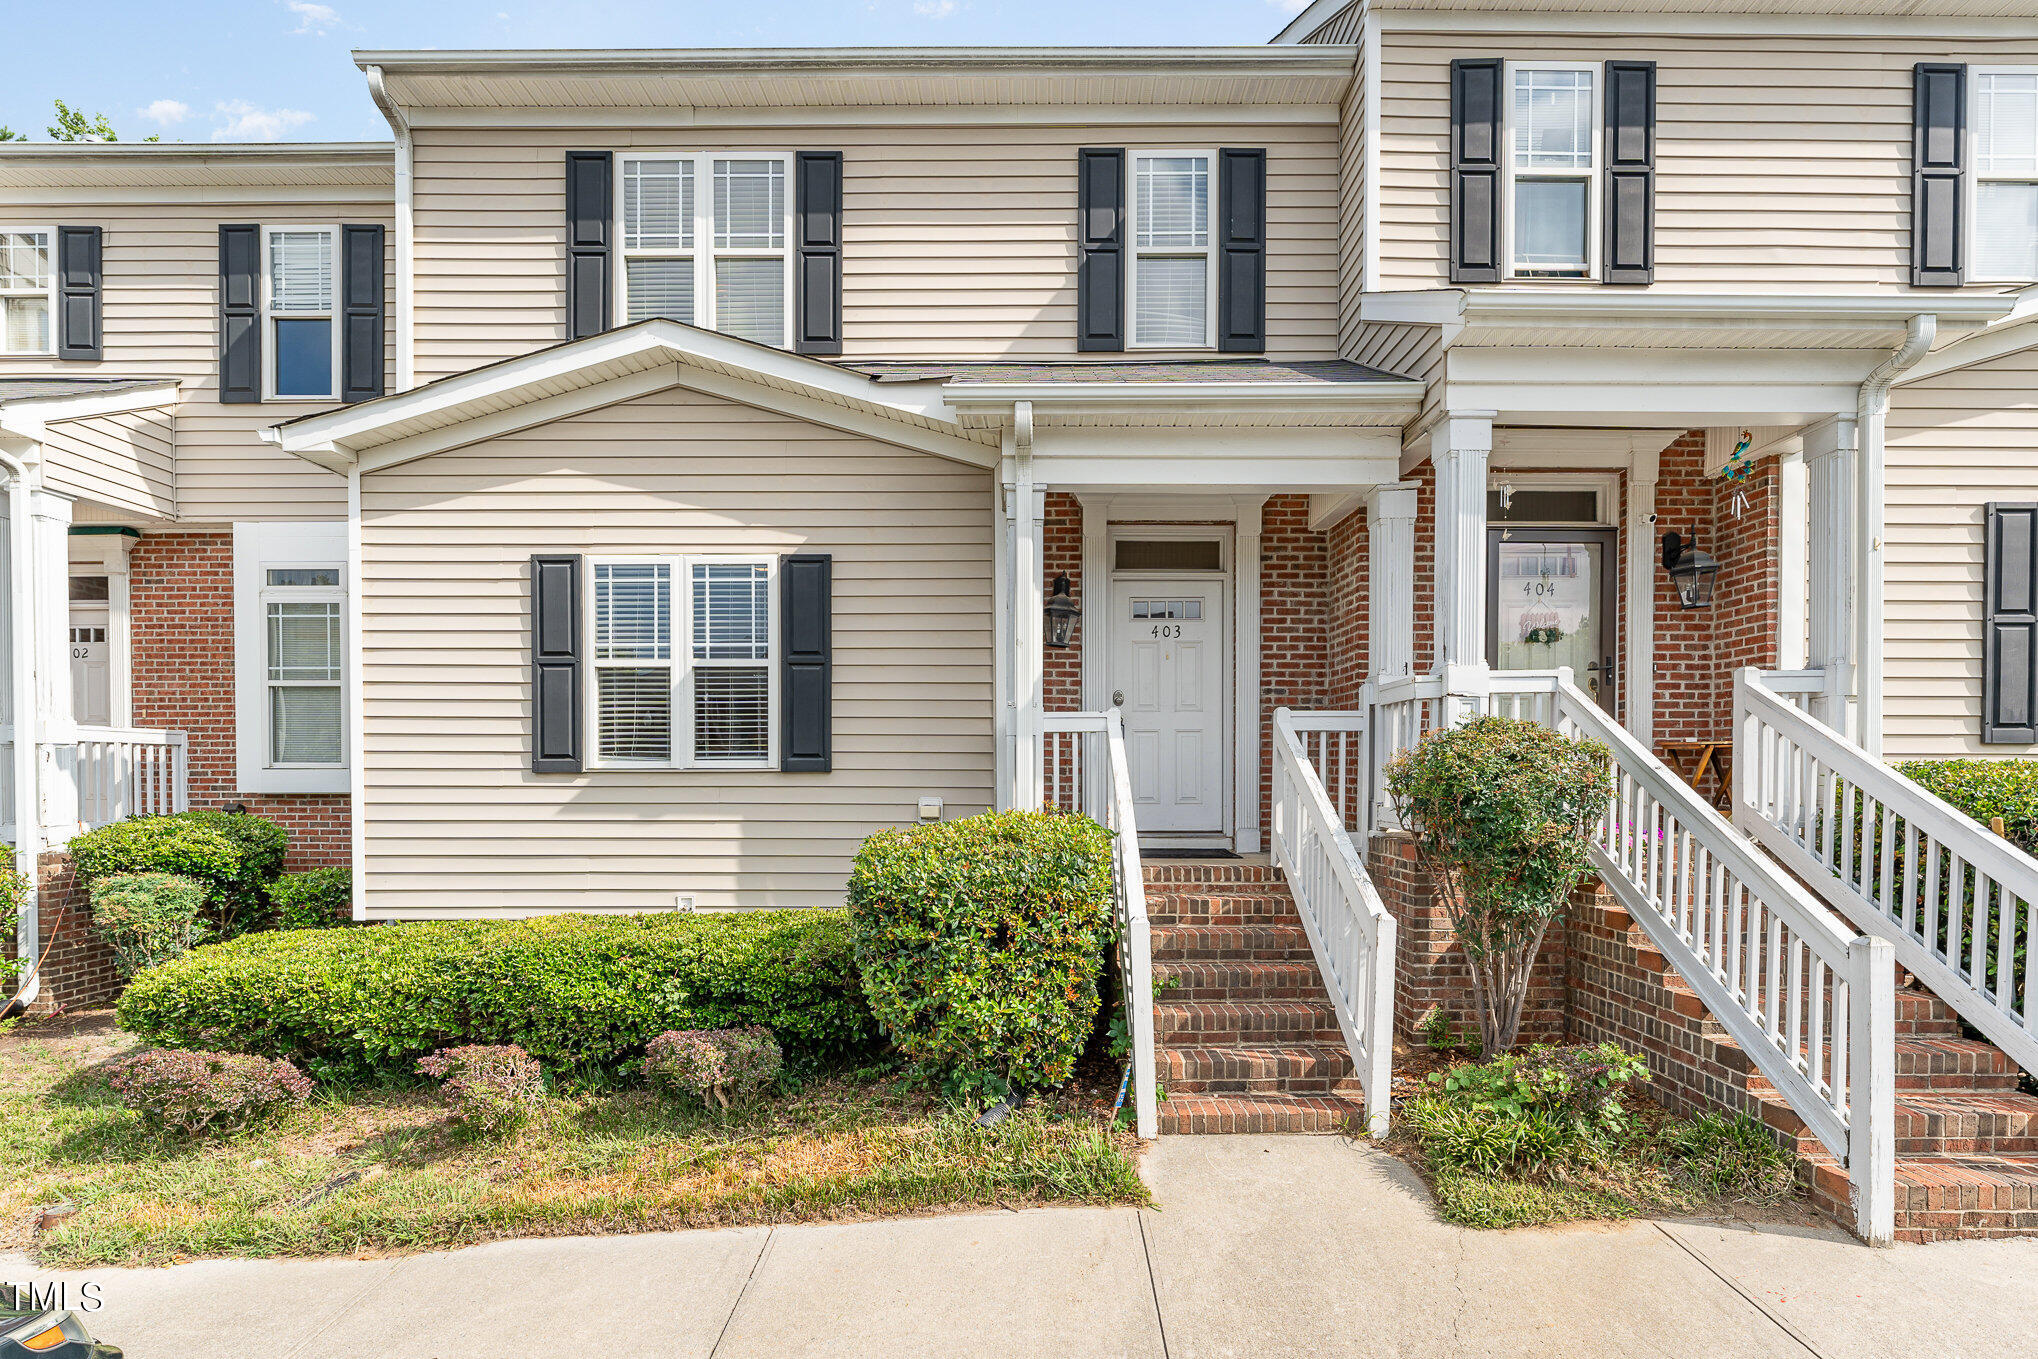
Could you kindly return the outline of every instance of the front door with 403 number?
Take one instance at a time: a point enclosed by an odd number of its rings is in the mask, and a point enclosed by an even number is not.
[[[1219,835],[1225,830],[1224,763],[1227,746],[1224,596],[1221,580],[1152,578],[1114,580],[1110,684],[1123,719],[1137,822],[1142,834]]]

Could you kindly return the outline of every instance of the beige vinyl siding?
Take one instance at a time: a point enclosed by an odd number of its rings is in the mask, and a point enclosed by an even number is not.
[[[2038,64],[2038,36],[2018,41],[1949,41],[1919,37],[1637,36],[1387,32],[1382,39],[1381,201],[1374,216],[1382,289],[1428,288],[1448,285],[1449,66],[1459,57],[1562,60],[1650,59],[1658,63],[1656,284],[1696,290],[1834,291],[1908,287],[1912,68],[1921,59]]]
[[[671,909],[681,893],[703,908],[838,905],[855,848],[877,827],[914,821],[920,795],[940,796],[950,817],[981,810],[992,801],[992,476],[973,468],[715,398],[674,389],[362,477],[365,844],[367,908],[377,918],[567,909]],[[649,771],[534,776],[529,763],[528,557],[533,553],[795,553],[833,554],[834,771],[827,774]]]
[[[1980,743],[1978,734],[1981,693],[1985,505],[1991,501],[2038,501],[2038,352],[2026,351],[1894,388],[1887,426],[1885,540],[1885,753],[1891,758],[2038,755],[2038,747]]]
[[[1299,39],[1299,43],[1315,45],[1349,45],[1359,42],[1364,7],[1356,1],[1352,4],[1338,11],[1311,33]]]
[[[166,518],[175,513],[175,417],[165,409],[83,418],[46,425],[44,447],[44,483],[52,489],[145,516]]]
[[[176,423],[178,516],[184,523],[343,518],[346,511],[345,479],[261,442],[260,428],[335,404],[298,401],[223,406],[218,401],[218,227],[223,223],[282,225],[392,224],[392,204],[369,190],[335,185],[332,201],[190,201],[195,195],[141,186],[121,193],[134,202],[58,203],[53,196],[63,191],[0,189],[0,221],[103,226],[103,359],[93,363],[10,356],[0,359],[0,376],[173,377],[183,382]],[[394,228],[385,231],[385,314],[394,318]],[[394,381],[393,323],[385,372]]]
[[[564,152],[570,149],[657,150],[841,150],[844,154],[844,302],[846,358],[1050,359],[1075,357],[1075,152],[1085,146],[1207,149],[1237,145],[1268,149],[1268,353],[1280,359],[1332,358],[1336,351],[1339,212],[1337,119],[1328,107],[1317,124],[1252,123],[1246,108],[1235,125],[1048,127],[1015,125],[792,127],[687,134],[682,131],[419,129],[414,138],[417,372],[421,382],[560,342],[564,329]],[[1140,357],[1167,358],[1177,352],[1140,350]]]
[[[1363,60],[1356,66],[1354,79],[1340,109],[1339,132],[1339,353],[1350,358],[1359,341],[1360,306],[1365,286],[1364,271],[1365,241],[1367,231],[1364,170],[1367,153],[1365,111],[1365,74]]]

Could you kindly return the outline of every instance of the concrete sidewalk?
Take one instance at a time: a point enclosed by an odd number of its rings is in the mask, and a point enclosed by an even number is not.
[[[0,1256],[0,1278],[94,1280],[106,1300],[91,1323],[135,1359],[461,1359],[558,1352],[643,1356],[886,1355],[1368,1356],[1806,1356],[2038,1357],[2038,1240],[1867,1250],[1839,1231],[1668,1223],[1479,1234],[1441,1224],[1420,1184],[1391,1157],[1331,1137],[1182,1138],[1164,1140],[1147,1159],[1160,1210],[1050,1209],[872,1223],[494,1243],[462,1251],[371,1261],[205,1262],[168,1269],[52,1275]]]

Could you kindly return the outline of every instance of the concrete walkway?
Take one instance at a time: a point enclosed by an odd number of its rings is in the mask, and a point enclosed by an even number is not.
[[[497,1243],[454,1252],[369,1261],[203,1262],[169,1269],[52,1275],[0,1256],[0,1279],[96,1281],[106,1302],[91,1318],[96,1331],[137,1359],[461,1359],[558,1352],[653,1356],[917,1355],[1366,1356],[1846,1356],[2012,1357],[2038,1355],[2038,1240],[1869,1250],[1838,1231],[1670,1223],[1479,1234],[1440,1223],[1419,1183],[1390,1157],[1334,1138],[1168,1138],[1147,1160],[1160,1211],[1049,1209],[875,1223]]]

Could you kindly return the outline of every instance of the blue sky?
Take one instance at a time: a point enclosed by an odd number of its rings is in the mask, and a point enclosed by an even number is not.
[[[659,4],[643,0],[238,0],[114,0],[89,7],[94,36],[81,48],[74,28],[80,0],[15,5],[6,27],[14,52],[89,52],[78,59],[11,62],[0,86],[0,124],[44,141],[53,98],[108,116],[123,141],[158,133],[166,140],[350,140],[388,136],[348,55],[350,49],[879,45],[1192,45],[1266,42],[1307,0],[854,0],[726,0]]]

